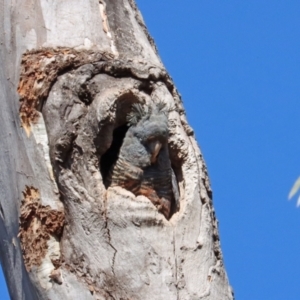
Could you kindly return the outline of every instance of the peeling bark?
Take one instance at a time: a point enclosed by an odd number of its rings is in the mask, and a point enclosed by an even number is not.
[[[37,108],[41,105],[43,100],[47,97],[51,86],[56,79],[59,73],[75,68],[83,64],[96,61],[101,61],[102,57],[109,56],[109,54],[92,51],[77,51],[70,48],[46,49],[37,50],[28,52],[23,55],[21,63],[20,82],[19,81],[18,91],[20,98],[20,115],[22,126],[28,135],[30,134],[30,123],[35,122],[38,117]]]
[[[2,0],[0,13],[6,33],[0,36],[1,47],[0,98],[4,125],[0,130],[0,137],[3,150],[0,156],[1,175],[0,190],[9,201],[0,200],[0,234],[3,241],[0,256],[12,299],[233,299],[223,262],[216,219],[212,203],[212,194],[204,161],[194,137],[193,131],[187,123],[180,96],[160,60],[154,43],[133,0],[65,1],[48,2],[43,0],[12,3],[8,0]],[[145,110],[162,105],[170,109],[165,116],[168,129],[161,138],[151,126],[150,116],[132,126],[127,117],[135,103]],[[172,203],[171,213],[160,206],[166,199]],[[132,186],[131,179],[140,188],[138,193]],[[115,165],[118,174],[109,178]],[[142,127],[143,137],[133,126]],[[130,145],[135,139],[137,147]]]
[[[53,210],[48,206],[42,206],[39,201],[40,196],[37,189],[31,187],[27,187],[23,193],[24,199],[21,204],[20,229],[19,235],[23,252],[24,262],[27,270],[30,271],[32,266],[40,266],[46,255],[48,246],[47,242],[52,238],[56,240],[61,235],[64,223],[64,213],[61,211]],[[54,258],[58,261],[59,256]]]

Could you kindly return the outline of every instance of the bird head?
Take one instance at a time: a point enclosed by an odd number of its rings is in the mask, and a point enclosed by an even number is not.
[[[133,104],[131,112],[128,114],[127,118],[128,124],[132,127],[134,135],[138,138],[140,142],[145,148],[149,154],[151,163],[153,165],[156,161],[160,151],[163,145],[167,143],[168,137],[168,109],[166,108],[164,103],[160,102],[160,103],[148,107],[144,107],[140,104]]]

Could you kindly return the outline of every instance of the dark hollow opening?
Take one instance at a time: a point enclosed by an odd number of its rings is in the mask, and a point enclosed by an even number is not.
[[[100,165],[100,169],[105,187],[107,188],[106,179],[108,175],[111,168],[116,161],[119,155],[119,152],[123,142],[124,138],[129,127],[125,124],[123,125],[118,127],[114,129],[113,134],[113,139],[110,148],[101,156]]]
[[[181,182],[183,180],[182,175],[182,171],[180,167],[176,166],[173,165],[171,160],[171,166],[173,174],[172,175],[172,182],[173,196],[173,200],[171,208],[171,216],[175,213],[180,210],[180,196],[182,191],[180,189],[179,182]]]

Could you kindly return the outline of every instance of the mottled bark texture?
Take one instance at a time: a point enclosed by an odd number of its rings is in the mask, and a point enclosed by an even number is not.
[[[153,41],[133,0],[71,0],[57,1],[35,0],[0,0],[0,97],[1,109],[0,144],[0,211],[1,261],[12,299],[199,299],[224,300],[233,298],[223,264],[216,219],[211,200],[211,191],[205,165],[191,129],[187,123],[181,99],[159,58]]]

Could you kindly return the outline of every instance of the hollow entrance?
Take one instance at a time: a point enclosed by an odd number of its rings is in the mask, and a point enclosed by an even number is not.
[[[121,148],[123,144],[125,136],[129,128],[126,116],[131,112],[131,108],[134,103],[144,103],[131,93],[127,93],[119,98],[116,104],[115,119],[102,127],[95,143],[99,157],[99,165],[103,183],[106,189],[110,186],[111,182],[110,173],[113,166],[117,161],[119,157]],[[170,198],[171,204],[170,212],[168,219],[172,217],[173,214],[180,210],[180,205],[181,197],[184,193],[185,186],[182,171],[182,157],[180,157],[180,148],[178,150],[176,142],[169,142],[167,153],[164,153],[169,157],[164,157],[164,167],[167,162],[165,160],[169,160],[171,171],[162,176],[160,168],[156,165],[151,169],[153,173],[144,174],[141,184],[144,189],[148,191],[153,190],[153,195],[149,193],[149,201],[157,201],[157,196],[161,200],[164,195],[160,195],[159,191],[161,189],[166,193],[166,197]],[[132,191],[136,195],[141,195],[142,188]],[[166,178],[163,176],[170,176],[171,173],[172,178]],[[171,187],[170,184],[169,179],[171,179]],[[161,184],[165,185],[162,187],[159,185]]]
[[[113,139],[111,145],[107,151],[101,156],[100,165],[100,169],[105,187],[108,188],[107,183],[107,177],[111,168],[118,158],[120,149],[121,147],[127,131],[129,127],[125,124],[118,127],[113,130]]]

